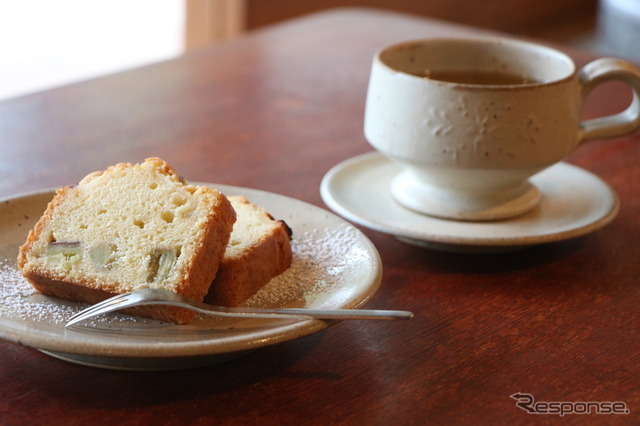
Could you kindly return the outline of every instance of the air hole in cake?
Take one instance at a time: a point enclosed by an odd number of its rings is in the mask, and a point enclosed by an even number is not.
[[[88,228],[86,224],[81,224],[79,225],[80,229],[86,229]]]
[[[179,207],[185,205],[187,201],[186,198],[177,195],[173,195],[171,200],[173,205],[177,207]]]
[[[154,182],[155,183],[151,183],[149,186],[149,188],[153,190],[158,188],[158,184]]]
[[[106,209],[102,209],[98,211],[97,214],[97,215],[101,215],[106,213],[107,211]]]
[[[174,214],[171,212],[166,211],[161,214],[161,218],[167,223],[172,223],[174,219]]]
[[[143,221],[139,220],[134,220],[134,225],[142,229],[143,227],[144,229],[145,223]]]

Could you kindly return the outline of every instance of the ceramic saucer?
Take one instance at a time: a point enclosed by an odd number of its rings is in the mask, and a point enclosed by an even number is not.
[[[543,194],[541,203],[532,210],[522,215],[505,220],[490,222],[467,222],[442,219],[417,213],[401,206],[392,197],[389,191],[390,180],[401,170],[401,166],[389,160],[380,153],[370,152],[347,160],[333,167],[325,176],[321,184],[321,194],[324,201],[331,209],[353,222],[375,230],[393,235],[399,239],[412,244],[437,249],[474,252],[504,251],[573,238],[587,234],[608,224],[617,214],[619,207],[618,198],[609,186],[591,173],[566,163],[559,163],[534,176],[531,180]]]

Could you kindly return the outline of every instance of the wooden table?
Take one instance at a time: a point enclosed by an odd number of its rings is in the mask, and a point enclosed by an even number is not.
[[[623,203],[614,222],[587,237],[489,257],[423,250],[398,241],[394,237],[362,228],[380,252],[384,267],[383,286],[367,307],[408,309],[417,315],[410,323],[342,322],[322,332],[256,351],[226,363],[190,370],[148,373],[101,370],[58,361],[33,349],[8,342],[0,342],[0,424],[30,424],[39,420],[68,424],[109,423],[158,424],[425,424],[505,424],[557,420],[559,415],[528,415],[510,395],[524,392],[543,402],[624,401],[630,415],[564,415],[563,424],[582,421],[636,423],[640,420],[640,258],[639,135],[588,143],[567,160],[596,174],[612,186]],[[253,33],[234,41],[200,50],[174,60],[0,103],[0,197],[75,182],[88,173],[121,161],[137,162],[148,156],[160,156],[193,180],[251,187],[288,195],[323,207],[318,184],[333,165],[371,149],[362,133],[363,108],[372,55],[380,46],[406,39],[482,33],[473,29],[401,15],[351,9],[317,14]],[[586,115],[621,109],[628,100],[627,92],[614,87],[610,93],[594,92]],[[580,65],[592,58],[589,54],[568,51]]]

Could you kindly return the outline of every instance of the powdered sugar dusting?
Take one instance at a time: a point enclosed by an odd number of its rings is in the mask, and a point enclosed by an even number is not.
[[[0,261],[0,298],[5,302],[23,298],[31,295],[35,293],[34,289],[21,275],[16,269]]]
[[[25,320],[42,321],[48,321],[52,323],[63,323],[75,310],[68,306],[54,302],[38,294],[30,284],[24,279],[16,268],[4,263],[0,263],[0,313]]]
[[[258,307],[263,306],[281,306],[291,302],[303,300],[310,304],[314,298],[331,289],[355,261],[366,260],[370,258],[369,254],[359,245],[359,235],[357,229],[345,224],[333,229],[314,229],[297,236],[291,241],[293,255],[291,267],[286,271],[273,279],[257,293],[245,302],[246,306]]]
[[[8,316],[26,321],[43,322],[50,324],[65,324],[71,316],[87,306],[85,305],[52,298],[39,294],[21,274],[15,266],[8,265],[0,260],[0,315]],[[106,321],[123,321],[122,316],[105,316],[107,315],[93,318],[94,324]]]

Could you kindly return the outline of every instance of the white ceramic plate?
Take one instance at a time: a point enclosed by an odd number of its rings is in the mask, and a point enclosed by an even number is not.
[[[35,294],[15,269],[18,249],[52,197],[54,191],[46,190],[0,200],[0,338],[30,346],[56,357],[80,364],[117,369],[150,370],[185,368],[223,361],[254,349],[298,338],[326,328],[331,323],[319,320],[292,321],[286,320],[227,319],[201,316],[190,325],[183,326],[113,314],[102,317],[79,328],[65,329],[64,324],[71,315],[86,306]],[[318,207],[284,196],[252,189],[207,183],[228,195],[242,194],[254,203],[263,207],[275,217],[286,221],[293,231],[293,263],[288,271],[273,280],[246,303],[250,306],[278,307],[357,308],[365,304],[379,288],[382,270],[379,255],[372,243],[357,229],[340,218]]]
[[[489,222],[469,222],[440,219],[415,212],[403,207],[392,198],[389,190],[390,180],[401,171],[401,165],[392,162],[378,152],[371,152],[347,160],[333,167],[325,176],[321,185],[321,193],[324,201],[332,210],[354,222],[372,229],[391,234],[411,244],[444,250],[471,252],[498,252],[578,237],[594,231],[609,223],[617,214],[619,207],[618,198],[608,185],[596,176],[580,168],[564,163],[559,163],[535,175],[530,181],[542,192],[542,201],[534,209],[522,215],[504,220]]]

